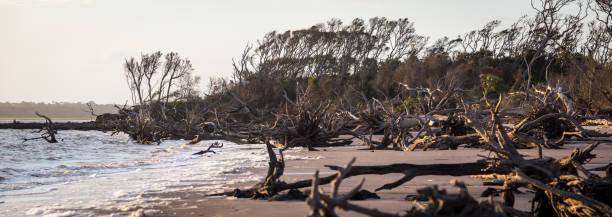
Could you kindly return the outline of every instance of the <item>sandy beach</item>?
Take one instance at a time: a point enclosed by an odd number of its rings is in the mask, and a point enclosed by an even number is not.
[[[356,165],[381,165],[397,163],[426,164],[447,164],[473,162],[480,158],[476,155],[488,155],[490,152],[479,149],[437,150],[406,152],[390,150],[364,150],[360,144],[355,143],[349,146],[321,148],[320,151],[303,151],[298,154],[313,160],[287,160],[284,176],[280,179],[289,182],[312,178],[314,171],[319,170],[322,177],[335,173],[323,165],[336,165],[343,166],[356,156]],[[233,197],[204,197],[208,192],[181,191],[157,196],[163,198],[177,198],[162,206],[149,206],[145,209],[131,213],[137,216],[264,216],[305,216],[308,212],[308,205],[303,201],[273,201],[242,199],[237,199]],[[453,193],[457,190],[448,183],[454,178],[467,184],[470,194],[478,200],[487,200],[479,195],[488,187],[500,188],[500,186],[484,186],[482,182],[466,176],[418,176],[412,180],[392,190],[383,190],[376,192],[382,199],[371,199],[363,201],[353,201],[354,203],[388,212],[397,213],[410,209],[412,202],[404,200],[407,195],[416,193],[417,189],[430,185],[437,185]],[[385,175],[370,175],[350,177],[341,184],[341,193],[348,191],[365,178],[363,189],[374,192],[376,188],[401,178],[402,174],[389,174]],[[612,143],[602,142],[594,152],[598,156],[585,165],[587,169],[605,166],[612,161]],[[561,158],[570,154],[574,149],[586,147],[591,141],[574,141],[565,143],[562,149],[545,149],[543,153],[545,157]],[[516,194],[516,201],[515,208],[528,211],[530,207],[529,199],[533,196],[531,192],[521,188],[522,194]],[[537,157],[537,149],[519,150],[528,158]],[[228,186],[228,190],[234,187],[248,187],[255,183],[244,183],[236,185]],[[340,216],[363,216],[353,212],[340,212]],[[265,176],[265,169],[258,169],[251,172]],[[329,193],[329,185],[324,185],[323,189]],[[609,127],[600,131],[608,132],[612,131]],[[599,175],[603,175],[603,171],[594,171]]]

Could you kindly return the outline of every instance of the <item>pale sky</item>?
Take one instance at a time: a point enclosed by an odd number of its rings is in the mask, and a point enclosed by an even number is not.
[[[125,58],[159,50],[165,53],[175,50],[192,61],[196,74],[203,78],[201,89],[205,87],[209,77],[229,76],[232,70],[231,59],[238,57],[247,43],[254,43],[266,33],[275,30],[282,31],[306,28],[336,17],[348,23],[355,18],[367,19],[377,16],[386,17],[390,19],[407,18],[414,22],[417,32],[422,35],[431,36],[431,41],[443,36],[453,37],[478,28],[494,19],[502,20],[502,25],[511,23],[523,15],[533,13],[528,0],[306,0],[295,1],[283,0],[208,1],[150,0],[0,0],[0,101],[18,102],[23,101],[48,102],[56,101],[83,102],[93,100],[97,103],[115,103],[122,104],[129,99],[129,91],[124,79],[123,62]]]

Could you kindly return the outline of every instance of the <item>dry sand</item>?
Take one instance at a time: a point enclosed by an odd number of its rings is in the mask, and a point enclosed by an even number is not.
[[[349,146],[323,148],[319,151],[311,152],[304,151],[301,155],[315,157],[322,156],[324,159],[312,160],[291,160],[286,162],[285,174],[280,178],[287,182],[305,179],[311,179],[314,171],[318,170],[325,176],[334,173],[323,165],[345,165],[353,156],[357,158],[355,165],[381,165],[397,163],[425,164],[440,163],[450,164],[455,163],[474,162],[480,158],[476,155],[488,155],[489,152],[478,149],[436,150],[405,152],[389,150],[376,151],[362,150],[363,146],[355,144]],[[225,198],[204,198],[205,192],[177,192],[160,196],[182,198],[172,201],[168,206],[156,207],[158,216],[300,216],[307,216],[308,208],[304,201],[257,201],[245,199]],[[456,193],[456,189],[449,184],[450,180],[457,179],[466,183],[470,194],[478,200],[487,200],[479,195],[489,186],[483,186],[482,182],[474,180],[467,176],[452,177],[448,176],[421,176],[392,190],[383,190],[376,193],[382,198],[363,201],[352,201],[357,204],[369,207],[373,207],[388,212],[397,213],[410,209],[412,202],[403,200],[407,194],[415,194],[417,189],[430,185],[436,185]],[[359,183],[362,178],[366,179],[363,189],[371,191],[387,183],[395,181],[403,176],[400,174],[389,174],[385,175],[375,175],[357,176],[346,179],[341,185],[341,192],[346,192]],[[602,143],[594,152],[598,156],[586,165],[586,169],[604,166],[612,162],[612,143]],[[590,142],[567,142],[562,149],[554,150],[544,150],[545,157],[561,158],[567,156],[576,148],[585,148]],[[517,200],[515,207],[524,210],[529,210],[531,193],[521,189],[524,193],[515,195]],[[520,150],[520,152],[529,158],[537,156],[537,149]],[[364,216],[356,213],[347,211],[338,213],[342,216]],[[253,171],[265,177],[265,168]],[[254,183],[243,183],[240,187],[248,187]],[[329,184],[322,188],[328,192]],[[612,132],[612,129],[605,129],[601,131]],[[601,171],[596,174],[603,175]]]

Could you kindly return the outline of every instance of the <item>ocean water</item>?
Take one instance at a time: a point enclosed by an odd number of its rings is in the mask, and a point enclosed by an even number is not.
[[[89,216],[94,215],[82,209],[94,209],[126,211],[144,203],[164,203],[158,198],[148,198],[142,195],[154,192],[169,192],[184,189],[205,190],[218,189],[229,184],[262,180],[265,174],[254,174],[251,169],[266,167],[268,159],[263,144],[254,144],[240,145],[225,141],[203,141],[194,145],[187,145],[185,140],[169,140],[157,145],[142,145],[134,143],[124,134],[113,135],[98,131],[60,131],[57,137],[60,142],[53,144],[40,140],[23,142],[23,138],[35,137],[40,134],[33,130],[0,130],[0,197],[0,216]],[[196,152],[205,149],[213,142],[219,142],[224,144],[222,148],[212,148],[217,153],[207,153],[203,155],[191,155]],[[288,150],[287,159],[300,160],[299,156],[291,156],[290,152],[297,152],[301,149]]]

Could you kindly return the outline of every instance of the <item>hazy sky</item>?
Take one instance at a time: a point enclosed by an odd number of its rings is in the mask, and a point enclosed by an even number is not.
[[[229,76],[231,72],[231,59],[237,57],[248,42],[255,42],[268,32],[274,30],[284,31],[305,28],[337,17],[348,23],[355,18],[368,18],[382,16],[392,19],[407,18],[414,21],[418,34],[431,36],[432,40],[444,36],[455,36],[480,27],[492,19],[498,19],[507,24],[526,14],[533,14],[528,0],[364,0],[303,0],[299,1],[277,0],[220,1],[134,0],[0,0],[0,101],[18,102],[23,101],[95,101],[99,103],[125,103],[129,98],[129,91],[125,82],[122,64],[125,58],[157,50],[164,52],[176,51],[192,60],[196,74],[203,78],[202,89],[210,76]]]

